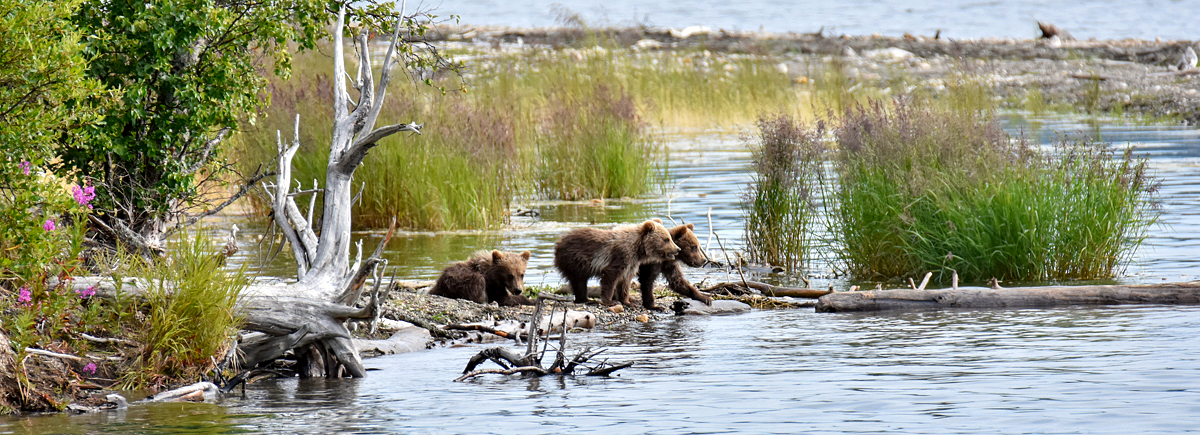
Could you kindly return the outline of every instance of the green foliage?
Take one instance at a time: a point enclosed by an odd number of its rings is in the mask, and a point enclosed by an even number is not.
[[[172,244],[169,258],[158,264],[141,264],[130,272],[145,279],[150,284],[141,298],[129,298],[119,308],[124,327],[140,346],[132,366],[124,374],[121,381],[126,388],[138,388],[165,383],[175,379],[194,379],[204,372],[212,369],[211,357],[221,357],[242,323],[236,312],[236,303],[242,291],[249,283],[244,264],[240,270],[228,270],[223,267],[225,258],[214,252],[212,241],[199,231],[193,236],[179,235]]]
[[[68,19],[80,1],[18,0],[0,0],[0,40],[4,41],[0,54],[0,145],[0,174],[11,174],[20,161],[29,161],[36,165],[46,165],[52,160],[57,146],[76,139],[75,129],[94,121],[94,110],[79,101],[99,94],[98,83],[86,77],[86,57],[81,53],[80,32]],[[0,182],[9,182],[7,175],[3,177]]]
[[[795,268],[803,263],[812,231],[811,224],[815,215],[813,196],[823,180],[820,173],[824,150],[821,140],[825,133],[823,124],[818,124],[816,128],[807,130],[788,116],[782,114],[761,117],[757,123],[759,134],[751,144],[755,171],[742,210],[747,216],[744,232],[749,256],[753,261]]]
[[[944,281],[955,270],[966,280],[978,282],[992,278],[1036,281],[1110,278],[1141,242],[1145,229],[1157,219],[1150,198],[1154,186],[1145,173],[1145,161],[1134,159],[1129,151],[1117,158],[1106,145],[1085,140],[1061,141],[1054,151],[1040,151],[1023,140],[1013,141],[987,113],[925,110],[900,102],[890,107],[878,103],[849,111],[835,130],[840,150],[837,162],[840,178],[835,192],[834,220],[848,271],[861,279],[916,277],[933,270]]]
[[[260,106],[265,81],[259,69],[272,67],[277,74],[286,74],[290,65],[286,44],[291,42],[307,48],[323,33],[322,25],[328,20],[324,1],[310,0],[278,2],[215,2],[208,0],[173,0],[153,1],[106,0],[85,2],[73,16],[74,23],[89,34],[84,54],[91,59],[88,73],[110,89],[121,90],[114,103],[103,112],[103,122],[88,131],[87,140],[68,149],[64,156],[68,164],[95,178],[102,189],[97,205],[104,214],[133,223],[135,231],[144,231],[144,225],[192,204],[196,200],[198,177],[221,153],[220,141],[214,141],[221,129],[239,127],[238,118]]]

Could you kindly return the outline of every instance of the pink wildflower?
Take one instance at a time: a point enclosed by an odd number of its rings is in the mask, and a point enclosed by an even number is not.
[[[87,206],[90,210],[93,206],[88,203],[95,198],[94,186],[82,186],[76,185],[72,187],[72,193],[76,201],[82,206]]]
[[[77,293],[81,299],[85,299],[95,295],[95,286],[93,285],[81,290],[76,290],[76,294]]]
[[[31,294],[28,288],[24,287],[20,287],[17,301],[23,304],[27,304],[32,301]]]
[[[82,370],[86,373],[91,374],[95,374],[97,367],[95,363],[89,362],[88,364],[84,366]]]
[[[28,175],[31,173],[31,169],[32,165],[29,161],[22,161],[19,165],[20,168],[24,174],[24,175]]]
[[[43,227],[46,231],[51,232],[55,230],[56,226],[54,221],[50,219],[47,219],[44,224]]]

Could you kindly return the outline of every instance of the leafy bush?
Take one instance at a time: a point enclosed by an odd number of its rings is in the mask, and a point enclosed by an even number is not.
[[[88,207],[93,195],[91,186],[71,185],[27,161],[0,169],[0,287],[5,295],[5,312],[13,316],[13,323],[6,326],[16,349],[21,352],[26,347],[44,345],[70,336],[72,326],[95,313],[87,312],[80,295],[68,289],[70,275],[77,273],[86,224]]]

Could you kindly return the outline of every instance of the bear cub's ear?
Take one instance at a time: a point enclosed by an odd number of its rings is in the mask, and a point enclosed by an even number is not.
[[[652,232],[654,231],[656,227],[656,223],[652,220],[647,220],[649,221],[644,222],[642,226],[643,233],[644,232]],[[662,224],[657,224],[660,225]]]
[[[492,253],[493,262],[496,263],[500,263],[503,258],[503,253],[497,250],[493,250]]]
[[[531,252],[530,251],[526,251],[522,253],[521,256],[527,261],[529,260],[531,256]]]

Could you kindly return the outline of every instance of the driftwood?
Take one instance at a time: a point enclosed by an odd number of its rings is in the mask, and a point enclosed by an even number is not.
[[[764,296],[779,297],[790,297],[815,299],[834,292],[830,290],[821,290],[806,288],[795,288],[774,286],[764,283],[752,281],[746,281],[744,286],[742,282],[723,282],[710,287],[702,291],[707,293],[728,294],[740,295],[748,293],[747,286],[751,289],[761,292]]]
[[[384,355],[402,353],[420,350],[424,350],[431,339],[431,334],[423,328],[412,326],[395,331],[387,340],[368,340],[354,339],[354,346],[362,354],[379,354]]]
[[[559,306],[563,306],[563,313],[557,317],[569,319],[565,301],[542,293],[539,297],[532,317],[528,323],[528,330],[519,335],[506,331],[504,336],[516,339],[523,334],[527,339],[525,353],[518,353],[510,348],[494,347],[483,350],[470,359],[461,376],[454,381],[458,382],[485,374],[522,374],[540,376],[552,374],[573,375],[579,366],[587,368],[586,376],[607,376],[618,370],[632,366],[634,363],[608,364],[606,360],[592,367],[583,366],[605,350],[594,351],[589,347],[577,353],[574,358],[566,358],[567,332],[570,328],[569,321],[565,324],[560,320],[557,324],[552,320],[544,322],[541,317],[546,301],[553,301],[550,318],[555,318],[555,312]],[[559,334],[554,360],[548,368],[544,368],[541,362],[550,345],[550,335],[556,326]],[[491,360],[501,367],[500,369],[477,369],[478,365]],[[538,344],[539,340],[544,344],[539,351]]]
[[[706,316],[711,315],[734,314],[749,311],[752,307],[746,303],[734,300],[713,300],[711,305],[707,305],[701,302],[691,299],[681,299],[674,302],[671,306],[676,315],[695,315]]]
[[[899,289],[833,293],[820,298],[816,307],[817,312],[844,312],[952,308],[1034,308],[1081,305],[1162,304],[1191,305],[1200,304],[1200,282],[1145,285],[1110,285],[998,288],[967,288],[932,290]]]

